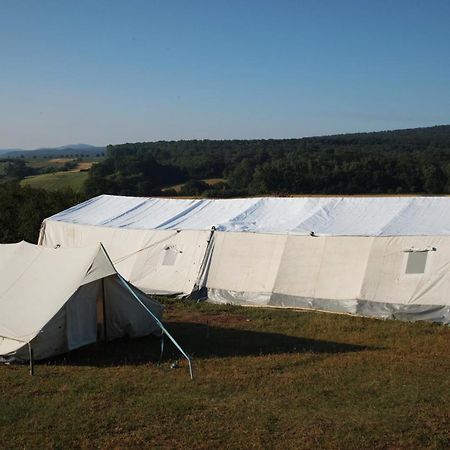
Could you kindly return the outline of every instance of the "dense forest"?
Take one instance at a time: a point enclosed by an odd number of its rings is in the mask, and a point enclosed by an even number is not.
[[[54,192],[26,187],[22,187],[16,182],[5,182],[0,184],[0,243],[11,243],[23,240],[36,243],[42,221],[47,217],[67,208],[83,200],[83,196],[70,190]]]
[[[272,140],[202,140],[138,143],[109,146],[104,160],[94,165],[90,171],[83,192],[77,193],[69,189],[55,192],[20,186],[19,181],[25,177],[37,173],[22,158],[4,159],[0,168],[0,243],[13,242],[23,239],[36,243],[41,222],[44,218],[93,196],[104,193],[128,195],[199,195],[207,197],[225,197],[272,194],[282,195],[297,194],[393,194],[397,193],[434,194],[450,193],[450,125],[429,128],[296,139]],[[170,189],[172,185],[182,185],[178,190]],[[61,170],[71,170],[68,162]],[[214,184],[209,183],[209,179],[216,179]]]
[[[442,194],[450,191],[450,126],[439,126],[428,128],[295,139],[269,140],[203,140],[150,142],[107,146],[106,159],[93,168],[85,185],[87,195],[106,193],[129,195],[201,195],[209,197],[227,197],[240,195],[287,194],[380,194],[411,193]],[[182,189],[177,192],[166,188],[180,183],[185,183]],[[212,186],[204,181],[212,178],[224,180]]]

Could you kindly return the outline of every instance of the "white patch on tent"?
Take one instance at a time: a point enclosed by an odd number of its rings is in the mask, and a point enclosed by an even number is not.
[[[175,247],[171,246],[164,247],[164,251],[162,265],[169,266],[174,266],[179,252]]]
[[[425,273],[426,262],[427,262],[428,251],[408,251],[408,256],[405,273],[408,274],[421,274]]]

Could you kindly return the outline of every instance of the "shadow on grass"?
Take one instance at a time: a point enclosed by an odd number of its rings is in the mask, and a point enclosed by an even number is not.
[[[173,322],[167,324],[169,330],[185,351],[196,359],[205,359],[219,357],[235,357],[290,353],[319,353],[330,354],[354,352],[377,349],[373,347],[297,337],[277,333],[245,330],[225,327],[209,326],[197,323]],[[158,362],[160,357],[160,339],[154,336],[149,336],[144,338],[120,340],[106,343],[102,342],[75,350],[67,354],[42,362],[48,364],[104,366],[135,365]],[[167,361],[182,358],[178,351],[166,337],[163,361]]]

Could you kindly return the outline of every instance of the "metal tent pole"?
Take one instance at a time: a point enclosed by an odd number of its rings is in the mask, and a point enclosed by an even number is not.
[[[28,342],[29,356],[29,368],[30,376],[33,376],[34,374],[34,366],[33,355],[33,351],[31,346],[31,342]]]
[[[161,322],[156,316],[142,301],[130,287],[126,280],[116,271],[114,265],[112,262],[102,243],[100,245],[105,255],[116,272],[116,274],[121,282],[124,286],[132,295],[144,309],[155,321],[161,329],[163,333],[165,333],[172,342],[178,349],[181,353],[187,360],[189,365],[190,378],[193,379],[193,371],[192,360],[188,355],[182,348],[175,339],[168,331]]]
[[[142,301],[130,287],[124,278],[117,272],[117,275],[122,283],[126,288],[133,296],[146,311],[156,322],[161,329],[178,349],[181,353],[187,360],[189,365],[190,378],[193,379],[193,370],[191,358],[188,355],[181,347],[172,335],[168,331],[161,322],[156,316]]]

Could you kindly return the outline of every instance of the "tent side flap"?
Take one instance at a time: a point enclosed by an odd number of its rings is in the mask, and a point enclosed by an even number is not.
[[[99,245],[85,249],[72,249],[61,251],[25,243],[20,251],[15,253],[8,259],[8,263],[0,274],[0,335],[27,342],[34,338],[77,290],[84,280],[87,273],[100,249]],[[0,246],[0,253],[3,253],[4,246]]]
[[[147,294],[174,295],[189,295],[193,290],[201,269],[201,264],[207,248],[210,231],[195,231],[187,230],[179,232],[175,230],[138,230],[123,228],[98,227],[47,220],[41,235],[42,244],[53,247],[73,248],[96,245],[100,242],[104,246],[116,269],[124,278]]]
[[[38,360],[65,353],[69,351],[66,330],[66,310],[64,306],[56,313],[30,343],[33,350],[33,359]],[[24,344],[13,352],[9,352],[13,359],[17,360],[26,361],[29,359],[29,351],[28,344]],[[4,352],[4,349],[0,348],[0,354],[7,355],[8,353]]]
[[[106,301],[106,334],[108,341],[126,336],[133,338],[148,335],[154,333],[160,334],[160,329],[157,323],[151,319],[148,315],[143,312],[142,308],[136,300],[132,298],[118,278],[116,276],[105,279],[104,286]],[[131,287],[141,300],[158,318],[162,318],[163,309],[163,305],[150,299],[137,289]]]
[[[450,305],[448,294],[450,290],[450,236],[405,236],[401,237],[380,238],[375,240],[369,258],[365,277],[361,292],[360,299],[372,302],[387,302],[397,304],[414,305]],[[408,268],[408,261],[415,256],[415,251],[421,254],[423,262],[417,273],[412,273]]]
[[[214,248],[208,273],[206,285],[210,299],[222,302],[237,302],[239,297],[250,303],[269,303],[270,295],[273,290],[275,281],[287,236],[276,235],[215,232],[214,236]]]
[[[229,233],[224,237],[219,231],[215,236],[216,241],[206,284],[209,298],[213,302],[251,305],[301,308],[362,315],[372,317],[412,320],[430,320],[450,324],[450,301],[448,297],[450,286],[450,263],[448,256],[450,249],[450,237],[445,236],[437,237],[418,236],[398,237],[334,237],[288,236],[284,243],[279,243],[283,248],[274,256],[273,247],[280,237],[268,234],[264,240],[260,235],[247,235],[246,243],[238,233]],[[423,273],[408,273],[408,259],[415,251],[428,254],[421,257]],[[251,252],[257,246],[258,252]],[[259,283],[253,281],[258,277]]]

